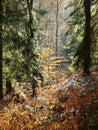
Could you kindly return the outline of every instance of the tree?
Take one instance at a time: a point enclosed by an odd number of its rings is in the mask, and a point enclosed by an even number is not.
[[[21,36],[19,36],[19,31],[21,34],[20,30],[20,26],[22,25],[24,15],[23,10],[24,9],[20,7],[22,6],[17,6],[19,5],[19,1],[12,1],[12,0],[10,1],[6,0],[8,1],[3,1],[3,42],[2,40],[3,44],[3,77],[6,81],[6,93],[9,93],[12,89],[12,84],[11,86],[13,78],[16,79],[17,79],[17,76],[19,79],[19,76],[18,76],[21,72],[19,68],[20,73],[18,72],[17,74],[17,67],[21,66],[20,65],[19,62],[17,64],[17,58],[20,62],[23,59],[20,59],[19,54],[20,56],[20,49],[21,49],[23,40]],[[23,19],[21,20],[20,21],[20,16]],[[21,1],[20,4],[22,4]],[[18,58],[19,57],[19,59]]]
[[[59,10],[59,1],[57,0],[56,3],[57,1],[56,6],[57,4],[56,11],[56,56],[58,56],[58,33],[59,29],[58,31],[59,24],[58,26],[59,22],[58,24],[59,20],[58,22]]]
[[[38,62],[38,56],[36,52],[36,48],[35,50],[36,46],[35,33],[37,29],[36,28],[34,24],[34,16],[32,14],[33,10],[34,6],[33,8],[34,1],[32,0],[27,0],[27,6],[29,19],[28,24],[29,22],[29,26],[28,30],[29,34],[28,37],[29,35],[28,40],[29,45],[28,45],[30,48],[28,48],[32,50],[30,50],[28,51],[32,53],[29,53],[27,59],[28,57],[28,63],[30,63],[31,62],[33,66],[32,65],[31,73],[32,71],[31,78],[33,92],[32,96],[35,96],[35,90],[37,86],[38,88],[38,79],[42,81],[43,81],[43,77],[40,71],[40,62]],[[32,45],[32,49],[31,49],[30,45],[31,47]]]
[[[90,25],[91,19],[91,0],[84,0],[84,7],[85,13],[84,11],[85,19],[85,27],[84,36],[81,47],[79,45],[79,47],[76,52],[75,56],[77,56],[78,57],[77,62],[78,65],[79,63],[79,61],[80,63],[82,59],[83,68],[83,72],[88,75],[90,74],[89,67],[90,69],[91,61],[91,32],[92,34],[91,29],[91,23]]]
[[[3,91],[2,78],[2,21],[3,23],[2,12],[3,9],[2,4],[2,0],[0,2],[0,99],[4,98],[3,97]]]
[[[66,35],[70,35],[70,47],[74,52],[74,54],[73,63],[76,68],[77,69],[82,67],[83,68],[83,72],[88,75],[90,74],[89,67],[93,64],[94,54],[95,52],[93,51],[97,49],[94,48],[97,48],[96,44],[97,42],[96,31],[97,33],[96,28],[98,25],[97,21],[96,23],[97,13],[97,1],[86,0],[82,1],[82,0],[77,1],[72,0],[74,1],[71,1],[67,8],[68,8],[70,4],[70,6],[72,11],[71,12],[68,21],[69,19],[69,29],[66,33]]]
[[[27,0],[27,4],[29,17],[29,42],[31,45],[33,38],[34,40],[34,26],[32,14],[33,4],[33,0]],[[35,93],[35,89],[37,86],[36,75],[37,71],[36,73],[36,68],[33,68],[32,73],[32,84],[33,94],[34,97]],[[33,57],[34,62],[36,62],[36,54],[35,56],[33,52],[32,58]],[[33,42],[33,44],[34,44],[34,43]],[[31,59],[30,58],[30,60],[31,60]]]
[[[4,19],[3,24],[3,43],[4,47],[3,52],[4,50],[3,57],[3,66],[4,64],[3,71],[4,79],[6,79],[7,94],[11,89],[11,81],[14,79],[19,82],[24,80],[29,82],[32,83],[33,81],[33,77],[40,77],[41,75],[39,68],[38,56],[36,53],[36,40],[34,36],[34,32],[35,34],[37,29],[36,20],[36,13],[34,8],[33,10],[33,0],[21,1],[21,2],[18,0],[13,1],[13,0],[10,1],[6,0],[8,1],[3,1],[3,5],[4,9],[3,18]],[[33,71],[35,74],[35,70],[36,70],[36,74],[37,75],[33,74]],[[33,85],[34,87],[38,85]]]

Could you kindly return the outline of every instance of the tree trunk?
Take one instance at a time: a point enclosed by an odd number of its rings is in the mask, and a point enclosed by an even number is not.
[[[33,38],[34,40],[34,28],[33,21],[32,12],[33,4],[33,0],[27,0],[28,11],[29,17],[29,28],[30,36],[30,40],[31,42]],[[33,69],[32,76],[32,88],[33,92],[32,95],[35,96],[36,92],[35,90],[37,86],[37,82],[35,78],[36,76],[35,77],[36,73],[36,71],[37,70]],[[36,61],[34,57],[35,63]]]
[[[33,92],[32,91],[32,96],[33,98],[36,94],[37,81],[35,78],[35,74],[34,76],[33,74],[32,84],[32,88]],[[34,74],[34,72],[32,73]]]
[[[0,0],[0,99],[4,98],[3,97],[3,89],[2,76],[2,19],[3,21],[2,15],[2,11],[3,9],[2,4],[2,0]]]
[[[12,85],[10,80],[8,79],[6,79],[6,94],[9,94],[12,90]]]
[[[84,40],[85,48],[84,48],[87,52],[85,56],[83,65],[84,69],[84,74],[85,72],[88,76],[90,74],[89,67],[90,69],[91,59],[91,27],[90,23],[91,19],[91,14],[90,10],[91,4],[91,0],[84,0],[84,4],[85,14],[85,33]]]
[[[59,9],[59,1],[57,0],[57,5],[56,10],[57,8],[56,15],[56,56],[58,56],[58,23],[59,25],[58,21]]]

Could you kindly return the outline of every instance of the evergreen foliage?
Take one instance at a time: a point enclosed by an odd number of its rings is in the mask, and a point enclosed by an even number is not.
[[[97,35],[96,35],[98,30],[96,29],[98,25],[98,23],[96,21],[96,17],[98,17],[97,12],[98,14],[97,7],[98,3],[97,1],[93,1],[89,0],[88,1],[84,0],[85,1],[79,0],[75,0],[77,1],[72,0],[66,8],[71,8],[72,10],[70,14],[70,17],[66,19],[69,23],[69,30],[64,34],[69,35],[70,35],[70,39],[68,45],[70,45],[70,48],[72,48],[72,53],[75,57],[73,59],[73,63],[76,68],[77,69],[81,67],[83,67],[83,69],[85,73],[89,74],[89,70],[86,70],[86,73],[85,70],[85,69],[89,69],[90,65],[94,64],[95,61],[97,57],[97,55],[95,59],[95,57],[97,48],[97,44],[96,44],[98,40]],[[88,62],[85,66],[85,63],[87,60]]]
[[[2,14],[2,0],[0,2],[0,99],[4,98],[3,97],[3,92],[2,79],[2,19],[3,21]]]
[[[35,36],[37,33],[37,13],[34,9],[33,11],[33,0],[30,1],[26,0],[28,1],[22,0],[24,1],[14,0],[5,0],[7,1],[3,1],[3,13],[2,11],[3,19],[3,24],[2,22],[3,32],[2,42],[3,48],[3,78],[6,79],[6,86],[9,86],[11,89],[11,83],[13,80],[14,79],[19,82],[23,81],[34,82],[35,82],[36,79],[36,84],[33,83],[33,87],[35,88],[36,87],[38,76],[41,81],[42,79],[42,75],[40,71],[40,63],[36,49],[37,49],[37,42]],[[10,86],[7,84],[8,82],[10,85]],[[6,89],[9,90],[9,88]]]

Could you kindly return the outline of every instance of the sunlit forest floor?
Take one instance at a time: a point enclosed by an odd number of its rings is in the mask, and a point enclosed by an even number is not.
[[[32,90],[30,85],[26,83],[22,84],[18,84],[18,83],[14,86],[14,90],[9,94],[5,96],[3,100],[0,101],[0,130],[98,130],[98,72],[95,71],[88,77],[82,74],[81,70],[72,74],[61,69],[55,69],[55,71],[50,71],[49,74],[49,78],[52,79],[48,81],[43,87],[39,87],[36,91],[36,95],[33,99],[31,96],[32,94]]]

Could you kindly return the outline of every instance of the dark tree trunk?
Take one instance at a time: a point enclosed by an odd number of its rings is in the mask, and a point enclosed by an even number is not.
[[[32,85],[32,91],[33,89],[32,96],[34,97],[36,94],[37,80],[35,78],[35,76],[33,74]],[[34,74],[34,72],[32,73]]]
[[[12,90],[12,85],[10,80],[8,79],[6,79],[6,94],[10,93]]]
[[[91,0],[84,0],[84,4],[85,14],[85,31],[84,42],[85,48],[83,48],[87,51],[85,56],[83,65],[84,69],[84,74],[85,72],[88,76],[90,74],[89,67],[90,69],[91,59],[91,27],[90,23],[91,19],[91,14],[90,10],[91,4]]]
[[[2,15],[2,11],[3,9],[2,4],[2,0],[0,0],[0,99],[4,98],[3,97],[3,89],[2,76],[2,19],[3,21]]]
[[[29,16],[29,28],[30,36],[30,40],[31,42],[33,38],[34,40],[34,30],[33,19],[32,14],[33,4],[33,0],[27,0],[27,4]],[[31,95],[35,96],[36,95],[36,91],[35,90],[37,86],[37,82],[35,78],[36,76],[35,77],[36,73],[36,69],[34,69],[32,73],[32,86],[33,94]],[[34,59],[36,63],[36,59],[34,57]],[[32,54],[32,56],[33,56],[33,55]],[[34,56],[35,56],[35,55],[34,54]]]
[[[30,39],[34,38],[34,34],[33,21],[32,12],[33,4],[33,0],[27,0],[27,4],[29,15],[29,27],[30,35]]]

